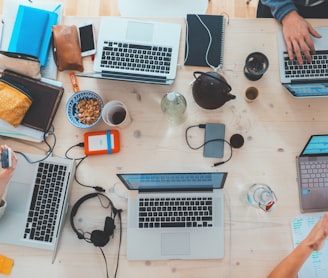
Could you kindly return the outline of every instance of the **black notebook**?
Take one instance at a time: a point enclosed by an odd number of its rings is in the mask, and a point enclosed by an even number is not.
[[[24,118],[21,124],[44,132],[47,132],[50,128],[56,113],[62,97],[64,91],[64,87],[55,86],[42,81],[30,78],[16,73],[11,71],[5,70],[3,73],[2,78],[7,81],[20,87],[26,88],[33,101],[29,109],[26,113]]]
[[[185,56],[185,65],[198,66],[204,66],[208,67],[212,66],[216,68],[223,64],[223,56],[225,19],[224,16],[218,15],[204,15],[188,14],[186,20],[186,33]]]

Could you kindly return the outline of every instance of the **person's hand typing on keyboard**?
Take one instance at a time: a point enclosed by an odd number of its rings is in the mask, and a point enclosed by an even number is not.
[[[6,205],[6,203],[4,199],[4,195],[6,190],[7,185],[15,170],[17,163],[17,158],[14,152],[10,149],[11,153],[11,167],[7,168],[3,168],[0,172],[0,218],[4,213]],[[4,150],[5,150],[9,148],[5,145],[1,145],[0,148],[0,156],[1,156]]]
[[[328,18],[327,7],[328,9],[328,0],[261,0],[258,1],[257,14],[257,18],[276,18],[282,25],[283,36],[287,47],[290,60],[296,60],[300,65],[307,61],[311,63],[312,59],[311,54],[315,53],[313,38],[320,38],[321,36],[312,26],[307,19],[310,18]]]
[[[311,62],[312,60],[311,54],[315,54],[315,49],[312,37],[320,38],[321,36],[312,26],[309,22],[299,15],[296,11],[292,11],[283,18],[282,23],[282,28],[284,37],[287,47],[288,55],[291,60],[297,59],[299,64],[303,64],[304,62],[302,55],[303,54],[308,62]]]
[[[317,251],[322,248],[328,235],[328,213],[325,213],[321,220],[317,222],[308,235],[292,252],[279,263],[270,274],[268,277],[273,278],[277,277],[282,278],[287,277],[285,278],[297,277],[298,272],[304,263],[313,251]]]

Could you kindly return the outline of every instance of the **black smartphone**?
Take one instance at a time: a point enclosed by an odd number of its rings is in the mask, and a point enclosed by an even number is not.
[[[2,168],[10,168],[12,165],[11,153],[11,149],[10,148],[6,148],[8,149],[3,150],[1,154],[1,162]]]
[[[94,32],[94,27],[92,23],[93,22],[85,22],[83,23],[78,25],[78,35],[80,43],[81,53],[82,57],[90,55],[95,54],[96,50],[96,44]]]

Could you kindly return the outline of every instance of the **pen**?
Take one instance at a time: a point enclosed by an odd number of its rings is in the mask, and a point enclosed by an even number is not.
[[[61,6],[61,4],[58,4],[54,10],[53,11],[53,12],[57,12]]]
[[[2,47],[3,38],[4,28],[4,23],[5,25],[3,18],[1,21],[1,30],[0,45],[0,50]]]

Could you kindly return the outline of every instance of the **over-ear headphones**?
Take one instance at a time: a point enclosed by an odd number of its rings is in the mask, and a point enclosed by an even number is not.
[[[97,247],[102,247],[106,245],[109,241],[114,232],[115,228],[115,219],[116,215],[121,213],[121,210],[116,209],[111,200],[105,195],[101,193],[94,193],[88,194],[82,197],[76,202],[72,208],[70,216],[70,221],[72,228],[77,235],[78,238],[86,240],[88,242],[93,243]],[[85,237],[86,233],[76,228],[74,222],[74,218],[81,204],[90,199],[96,197],[98,197],[103,207],[107,208],[111,207],[112,215],[106,217],[104,226],[104,230],[95,230],[90,233],[90,237]],[[104,206],[100,198],[105,198],[108,202],[108,206]]]

